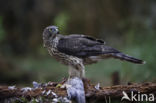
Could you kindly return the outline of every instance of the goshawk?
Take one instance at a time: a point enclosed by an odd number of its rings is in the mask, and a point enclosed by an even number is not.
[[[73,34],[66,36],[60,34],[57,26],[49,26],[44,29],[43,36],[44,48],[45,46],[48,50],[51,56],[52,56],[62,63],[70,67],[69,72],[69,76],[72,77],[78,77],[82,78],[86,76],[85,75],[84,65],[95,63],[103,59],[110,58],[114,58],[127,61],[130,62],[140,64],[144,64],[145,62],[143,61],[127,55],[109,46],[105,45],[105,42],[102,40],[93,38],[93,37],[85,35],[77,34]]]

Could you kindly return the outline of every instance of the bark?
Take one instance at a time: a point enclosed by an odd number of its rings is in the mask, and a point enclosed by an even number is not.
[[[130,91],[137,92],[145,94],[149,94],[151,93],[155,95],[156,95],[156,83],[145,83],[139,84],[135,83],[126,85],[120,85],[104,87],[101,87],[97,85],[91,84],[88,80],[84,80],[85,91],[86,95],[86,99],[88,102],[91,101],[93,102],[93,100],[100,101],[107,100],[105,99],[109,97],[112,100],[121,100],[122,96],[123,96],[122,92],[125,91],[128,95],[132,92]],[[67,94],[66,89],[63,84],[64,82],[59,83],[53,82],[47,82],[49,83],[42,84],[36,83],[34,87],[32,88],[27,88],[29,87],[22,88],[11,86],[0,86],[0,100],[4,100],[4,99],[25,97],[27,100],[31,100],[32,98],[36,98],[40,96],[42,96],[45,98],[67,97]]]

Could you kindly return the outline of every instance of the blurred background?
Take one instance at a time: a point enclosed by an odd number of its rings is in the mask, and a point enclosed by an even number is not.
[[[42,82],[55,81],[62,81],[62,79],[68,77],[68,71],[67,67],[59,63],[49,55],[47,49],[43,47],[42,35],[43,29],[47,26],[51,25],[55,25],[59,27],[61,33],[65,35],[76,33],[90,35],[99,38],[104,39],[108,45],[118,49],[123,52],[132,56],[145,60],[147,63],[144,65],[138,65],[117,60],[111,59],[102,61],[96,64],[86,66],[86,77],[92,81],[90,82],[96,83],[100,82],[102,85],[106,85],[125,84],[129,82],[135,82],[139,83],[144,82],[156,82],[156,64],[155,66],[156,58],[156,13],[156,0],[1,0],[0,3],[0,84],[15,85],[31,85],[32,81]]]

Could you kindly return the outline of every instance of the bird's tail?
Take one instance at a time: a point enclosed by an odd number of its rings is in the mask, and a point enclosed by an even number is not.
[[[123,60],[134,63],[139,64],[145,64],[145,61],[138,59],[135,58],[127,55],[113,48],[108,46],[104,46],[103,49],[102,53],[103,51],[102,55],[103,53],[103,58],[107,57],[106,58],[112,57],[115,58],[122,60]]]
[[[142,60],[138,59],[135,58],[127,55],[120,52],[118,53],[111,53],[111,56],[118,59],[123,60],[134,63],[139,64],[145,64],[146,62]]]

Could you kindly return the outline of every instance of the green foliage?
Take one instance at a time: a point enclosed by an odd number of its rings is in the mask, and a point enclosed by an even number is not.
[[[61,12],[56,16],[54,20],[54,24],[58,26],[60,30],[60,31],[64,33],[66,31],[68,22],[70,17],[68,13],[64,11],[62,12]]]
[[[37,77],[37,80],[34,81],[46,82],[53,81],[61,81],[63,77],[67,77],[67,71],[68,71],[67,67],[61,64],[54,59],[48,55],[50,57],[43,58],[45,57],[41,57],[35,58],[30,56],[26,58],[17,58],[15,59],[14,57],[14,63],[19,67],[27,71],[30,71],[34,73],[35,75],[32,76]]]
[[[124,64],[123,65],[124,68],[127,68],[125,72],[125,76],[124,77],[127,75],[129,77],[129,81],[138,82],[150,81],[154,81],[156,77],[155,75],[156,71],[155,67],[156,55],[156,50],[155,46],[156,42],[155,40],[156,36],[155,34],[156,32],[155,30],[148,27],[148,26],[145,25],[141,28],[137,28],[139,29],[133,28],[128,30],[126,35],[127,42],[130,42],[125,44],[127,44],[127,46],[124,51],[127,51],[127,54],[130,54],[135,57],[142,59],[146,61],[146,64],[142,65],[129,65],[128,63]]]

